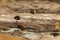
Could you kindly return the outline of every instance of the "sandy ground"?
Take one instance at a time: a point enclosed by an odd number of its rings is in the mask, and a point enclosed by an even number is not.
[[[50,35],[50,33],[45,32],[47,33],[38,33],[28,32],[24,32],[22,36],[12,35],[10,34],[0,33],[0,40],[60,40],[60,36],[59,35],[57,36]],[[20,33],[20,35],[21,35],[21,34]]]
[[[0,40],[26,40],[24,38],[16,36],[12,36],[7,34],[4,34],[0,33]]]

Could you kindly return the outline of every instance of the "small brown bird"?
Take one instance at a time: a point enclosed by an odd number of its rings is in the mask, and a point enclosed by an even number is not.
[[[24,25],[19,22],[18,19],[19,21],[21,17],[20,16],[16,16],[13,18],[17,20],[16,21],[17,27],[23,31],[25,30],[25,29]]]

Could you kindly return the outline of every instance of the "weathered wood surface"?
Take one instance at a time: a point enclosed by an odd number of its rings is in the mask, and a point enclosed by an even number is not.
[[[21,24],[23,24],[25,27],[28,28],[29,31],[29,28],[35,29],[34,30],[37,30],[40,31],[44,29],[44,31],[47,31],[48,30],[49,31],[53,30],[53,27],[52,27],[53,25],[56,22],[60,23],[60,19],[59,18],[60,16],[59,16],[60,14],[34,14],[34,15],[32,15],[28,13],[21,13],[21,14],[2,14],[0,15],[0,25],[3,25],[4,26],[18,27],[16,26],[16,20],[13,18],[17,15],[21,16],[21,19],[19,21]],[[26,14],[28,14],[26,15]],[[48,29],[47,28],[48,28]],[[60,28],[59,29],[60,29]],[[46,29],[47,29],[47,30]]]
[[[35,28],[41,30],[39,29],[45,28],[43,27],[47,28],[48,26],[49,30],[52,26],[52,24],[54,24],[56,22],[60,23],[60,17],[59,19],[60,15],[59,12],[60,14],[60,4],[48,1],[39,1],[39,3],[35,4],[34,1],[31,1],[27,0],[29,1],[25,1],[17,0],[19,1],[13,0],[8,0],[10,1],[6,0],[5,1],[3,0],[1,1],[0,2],[0,25],[2,26],[6,26],[17,27],[16,24],[16,20],[13,18],[17,15],[21,16],[21,20],[19,20],[20,23],[24,25],[24,26],[30,28],[28,27],[33,28]],[[30,12],[32,9],[36,10],[37,13],[33,15],[31,14],[30,13]],[[27,3],[28,2],[30,3]],[[35,6],[36,6],[36,7],[35,8]],[[42,27],[42,28],[41,28],[41,27]]]

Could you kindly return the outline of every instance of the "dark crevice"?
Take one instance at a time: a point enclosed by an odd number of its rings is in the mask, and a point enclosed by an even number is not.
[[[56,33],[53,33],[49,34],[55,36],[53,37],[60,35],[60,34]]]

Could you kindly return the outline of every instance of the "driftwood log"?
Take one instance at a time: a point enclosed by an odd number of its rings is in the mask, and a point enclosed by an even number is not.
[[[20,16],[21,18],[20,20],[18,20],[18,23],[19,25],[23,25],[28,30],[32,29],[33,30],[37,31],[38,30],[38,31],[53,31],[55,28],[53,28],[53,24],[55,24],[57,22],[58,24],[60,24],[60,14],[59,14],[60,13],[60,4],[57,3],[51,2],[51,0],[48,0],[48,1],[46,0],[46,2],[41,0],[35,0],[35,1],[34,0],[26,0],[27,1],[19,0],[17,1],[17,0],[10,0],[8,1],[8,0],[2,0],[0,1],[0,9],[2,10],[0,11],[0,26],[8,26],[8,27],[14,27],[14,28],[17,27],[16,20],[14,19],[15,16],[17,16],[17,15]],[[36,10],[36,14],[33,13],[33,15],[30,12],[33,9]],[[27,4],[27,2],[29,3]],[[60,29],[60,27],[59,28]],[[36,2],[37,1],[37,2]],[[59,25],[60,26],[60,25]]]
[[[60,17],[59,19],[60,15],[60,14],[35,14],[31,16],[31,14],[27,13],[21,13],[21,14],[17,14],[17,16],[18,15],[22,18],[19,20],[18,19],[18,23],[22,24],[27,30],[31,29],[35,30],[44,31],[51,31],[55,29],[53,29],[53,25],[56,21],[57,22],[60,24]],[[13,27],[17,27],[16,22],[17,21],[13,18],[16,16],[16,14],[5,14],[0,14],[0,25],[3,26]],[[26,14],[27,14],[27,15],[26,16]],[[59,30],[60,30],[60,29],[59,28]]]

